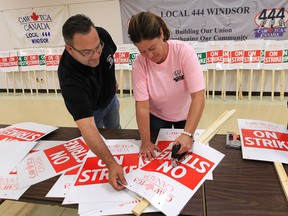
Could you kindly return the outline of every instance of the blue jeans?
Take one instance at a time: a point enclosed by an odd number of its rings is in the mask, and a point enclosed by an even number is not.
[[[150,113],[150,128],[151,130],[155,130],[163,128],[172,128],[173,125],[175,129],[176,128],[183,129],[185,127],[186,121],[186,120],[176,122],[172,122],[161,119],[155,116]]]
[[[97,128],[106,128],[121,129],[120,122],[119,105],[119,101],[116,95],[112,98],[111,102],[104,108],[94,110],[93,113],[94,117]]]

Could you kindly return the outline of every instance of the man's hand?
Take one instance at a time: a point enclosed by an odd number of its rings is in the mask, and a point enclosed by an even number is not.
[[[112,165],[108,167],[109,175],[109,182],[112,186],[114,189],[119,191],[125,188],[124,184],[125,185],[127,185],[127,184],[126,180],[124,176],[124,172],[121,166],[119,165],[116,162]]]

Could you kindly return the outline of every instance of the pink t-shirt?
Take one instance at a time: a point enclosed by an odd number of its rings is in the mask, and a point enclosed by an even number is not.
[[[157,64],[147,59],[141,55],[138,55],[133,64],[132,69],[133,90],[135,99],[137,101],[149,100],[150,106],[150,112],[154,115],[162,119],[175,122],[178,121],[186,120],[191,102],[191,98],[190,93],[196,92],[204,89],[205,87],[203,72],[197,58],[196,53],[192,46],[185,42],[174,40],[168,40],[169,48],[168,56],[164,62],[160,64]]]

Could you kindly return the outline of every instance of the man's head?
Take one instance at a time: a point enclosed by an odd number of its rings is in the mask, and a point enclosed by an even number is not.
[[[65,47],[72,57],[84,65],[92,67],[96,67],[100,62],[100,58],[104,44],[101,40],[91,19],[84,15],[77,14],[71,17],[65,22],[62,28],[62,32],[65,43]]]

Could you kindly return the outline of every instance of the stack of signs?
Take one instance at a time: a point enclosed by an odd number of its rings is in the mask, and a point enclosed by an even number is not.
[[[238,124],[240,132],[241,137],[242,155],[244,159],[256,160],[276,162],[280,162],[288,164],[288,131],[285,125],[282,125],[270,122],[258,120],[238,119]]]
[[[58,68],[59,63],[64,49],[61,47],[58,47],[54,48],[45,48],[45,54],[46,66],[46,70],[57,70]]]
[[[281,70],[282,68],[283,49],[283,42],[281,41],[268,40],[270,41],[266,41],[265,47],[265,51],[264,64],[263,69],[270,70]]]
[[[126,179],[128,183],[126,187],[148,200],[152,205],[168,216],[173,216],[178,215],[183,208],[206,179],[209,174],[213,171],[224,156],[223,154],[211,148],[207,145],[201,143],[195,142],[193,146],[193,153],[189,152],[187,158],[176,167],[172,167],[171,154],[171,145],[159,154],[154,160],[140,168],[127,174]]]
[[[81,215],[100,214],[105,215],[131,213],[136,203],[138,202],[136,194],[128,190],[117,191],[108,183],[108,169],[101,159],[96,156],[91,152],[89,152],[77,175],[76,180],[67,192],[63,204],[79,203],[79,214]],[[138,168],[141,163],[139,159],[139,151],[140,141],[130,140],[107,140],[106,143],[116,161],[122,166],[125,173],[128,173]],[[157,211],[154,209],[147,209],[150,211]]]
[[[283,60],[282,58],[283,62],[283,69],[286,69],[287,71],[288,67],[288,40],[284,40],[286,41],[283,41]]]
[[[11,199],[18,199],[29,187],[25,187],[19,190],[18,183],[18,178],[17,173],[15,170],[16,165],[22,160],[35,145],[37,140],[38,140],[47,134],[57,129],[57,127],[39,124],[31,122],[22,123],[16,124],[0,130],[0,146],[1,150],[0,153],[1,157],[0,186],[0,198]]]
[[[137,48],[134,44],[125,44],[128,46],[129,52],[129,70],[132,70],[132,65],[134,61],[139,54],[139,50]]]
[[[11,50],[9,51],[0,51],[0,71],[3,72],[12,72],[17,71],[19,70],[18,65],[18,60],[17,51],[15,50]]]
[[[244,51],[243,64],[242,68],[245,69],[252,69],[254,70],[261,69],[261,54],[263,51],[265,47],[265,41],[263,40],[246,40],[244,46]]]
[[[207,47],[207,43],[192,43],[190,42],[191,45],[194,49],[197,55],[197,57],[200,63],[201,67],[203,71],[207,71],[206,58],[207,58],[206,53]]]
[[[129,46],[126,45],[128,44],[124,44],[120,45],[117,45],[117,50],[114,55],[115,70],[129,70],[129,58],[130,60],[129,51]]]
[[[225,42],[223,42],[209,41],[207,44],[207,58],[206,62],[207,66],[207,69],[220,70],[224,69],[223,68],[223,46]]]
[[[21,71],[42,70],[44,70],[46,65],[45,58],[45,53],[44,49],[36,48],[32,48],[30,49],[21,49],[18,51],[19,65]]]
[[[19,188],[26,187],[40,182],[68,171],[80,166],[84,160],[89,149],[85,143],[82,137],[80,137],[71,140],[60,145],[40,151],[35,152],[26,156],[17,166],[18,178],[18,184]]]
[[[242,67],[243,60],[243,56],[244,42],[242,41],[233,41],[228,43],[229,57],[230,57],[229,60],[228,69],[241,69]]]

